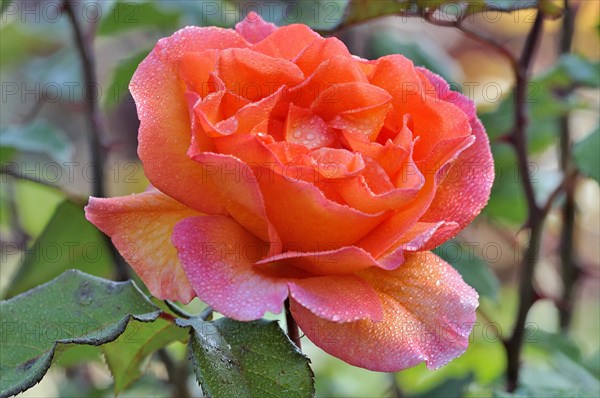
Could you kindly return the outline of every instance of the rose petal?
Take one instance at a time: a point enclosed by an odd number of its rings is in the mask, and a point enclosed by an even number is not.
[[[176,250],[170,242],[171,233],[175,224],[185,218],[200,214],[154,189],[140,194],[108,199],[90,198],[89,204],[85,207],[86,218],[111,238],[115,246],[140,277],[153,295],[160,299],[178,300],[187,304],[195,295],[179,261]]]
[[[351,118],[351,114],[358,113],[366,117],[369,113],[374,119],[370,121],[374,126],[383,125],[383,118],[381,118],[381,107],[385,110],[389,109],[388,103],[393,99],[385,90],[367,83],[355,82],[348,83],[339,83],[325,90],[319,95],[311,106],[311,110],[318,114],[327,121],[337,118],[341,118],[346,119],[346,123],[359,122]],[[359,124],[356,129],[348,129],[351,131],[363,131]],[[365,135],[370,135],[370,130],[364,131]]]
[[[312,251],[320,246],[326,245],[334,248],[351,245],[370,231],[385,218],[383,214],[366,214],[327,199],[313,184],[301,181],[294,180],[264,167],[259,167],[257,177],[265,202],[265,206],[268,217],[280,235],[285,248],[291,246],[300,251]]]
[[[446,176],[440,186],[428,210],[422,217],[422,221],[435,222],[442,220],[454,221],[457,225],[455,229],[436,234],[430,241],[426,248],[435,247],[458,233],[476,217],[487,203],[490,193],[494,178],[494,165],[487,135],[481,122],[477,119],[472,101],[460,94],[450,91],[448,86],[441,83],[440,78],[428,71],[426,75],[439,90],[440,97],[455,104],[463,109],[465,113],[472,116],[470,121],[473,133],[476,139],[473,145],[464,151],[447,171]]]
[[[326,38],[319,37],[312,41],[293,61],[304,73],[306,77],[314,73],[319,66],[328,60],[333,59],[344,60],[346,64],[354,64],[352,56],[343,42],[334,37]],[[358,75],[366,77],[363,72]]]
[[[221,50],[218,66],[218,74],[228,89],[237,94],[252,101],[257,101],[273,94],[284,85],[293,86],[304,80],[304,76],[301,70],[294,64],[284,59],[271,57],[249,49],[234,49]]]
[[[263,40],[252,47],[254,51],[276,58],[282,58],[290,61],[294,58],[312,42],[320,37],[317,33],[311,30],[308,26],[301,24],[293,24],[280,27]]]
[[[180,261],[193,288],[200,299],[225,316],[241,321],[260,319],[267,312],[280,313],[288,293],[288,288],[286,284],[257,270],[252,264],[267,253],[268,246],[255,237],[230,218],[222,216],[202,216],[188,218],[178,223],[174,229],[172,240],[179,253]]]
[[[433,171],[425,175],[425,183],[413,200],[403,208],[397,209],[396,214],[386,220],[382,223],[373,231],[358,242],[357,246],[361,247],[368,251],[376,258],[397,245],[397,243],[402,241],[403,236],[426,213],[436,193],[438,185],[442,178],[445,168],[473,143],[473,136],[468,136],[455,145],[453,149],[445,154],[445,158],[440,157],[440,162]]]
[[[277,30],[277,26],[275,24],[264,21],[256,12],[252,11],[241,21],[235,25],[235,30],[249,42],[252,43],[256,43],[262,40]]]
[[[380,322],[364,320],[339,324],[319,317],[292,300],[291,305],[292,314],[307,337],[325,351],[353,365],[377,371],[394,372],[414,366],[425,360],[429,369],[438,368],[464,352],[468,344],[468,336],[476,319],[475,310],[478,305],[478,295],[450,265],[428,251],[407,256],[407,261],[400,267],[393,271],[370,269],[360,273],[378,293],[384,309],[384,319]]]
[[[317,316],[335,322],[350,322],[365,319],[377,322],[383,318],[383,311],[379,297],[373,288],[363,279],[354,275],[338,275],[334,276],[311,277],[288,283],[290,296],[296,302]]]
[[[401,55],[391,55],[380,58],[373,72],[369,77],[371,83],[384,89],[394,97],[392,101],[397,120],[407,114],[411,114],[413,119],[413,133],[421,138],[415,147],[414,159],[422,159],[428,154],[434,144],[444,139],[467,136],[471,134],[471,129],[467,115],[458,107],[450,103],[436,99],[428,95],[412,62]]]
[[[311,166],[325,179],[339,179],[351,177],[356,175],[365,169],[365,163],[360,153],[354,153],[344,149],[326,148],[320,148],[312,152],[307,159]]]
[[[229,213],[239,224],[264,242],[269,242],[279,247],[279,239],[275,231],[268,221],[265,210],[264,201],[256,179],[251,168],[233,156],[205,152],[194,155],[194,159],[200,163],[205,170],[205,178],[211,179],[218,189],[219,199]]]
[[[360,68],[348,57],[334,56],[325,59],[311,75],[303,82],[290,90],[287,96],[288,100],[299,106],[307,108],[326,90],[337,85],[342,83],[359,82],[367,83],[368,81],[366,77]],[[335,95],[333,91],[330,91],[331,98]]]
[[[210,49],[220,49],[234,47],[245,47],[249,44],[234,31],[216,28],[196,28],[188,27],[177,32],[170,37],[160,40],[152,52],[138,67],[131,80],[130,90],[135,100],[140,121],[138,154],[143,163],[146,176],[155,187],[184,204],[199,211],[212,214],[224,213],[223,207],[212,201],[207,201],[203,196],[213,194],[215,189],[207,184],[198,183],[201,179],[201,170],[186,154],[190,141],[191,124],[186,99],[184,95],[185,85],[180,80],[178,69],[182,55],[188,52],[199,52]]]
[[[327,146],[332,146],[337,140],[336,135],[319,116],[309,110],[291,104],[289,110],[284,127],[286,141],[290,143],[300,144],[307,148],[312,149]]]
[[[181,58],[179,66],[179,72],[182,79],[186,84],[189,90],[198,94],[202,99],[215,90],[216,88],[214,84],[210,84],[210,78],[215,69],[219,54],[218,50],[211,49],[200,52],[185,53]]]
[[[288,265],[304,270],[314,275],[342,275],[351,274],[372,267],[378,267],[386,269],[394,269],[402,263],[403,257],[397,257],[395,264],[388,260],[384,263],[379,262],[372,257],[369,253],[362,249],[354,246],[348,246],[337,249],[329,250],[325,247],[318,251],[308,252],[301,252],[288,250],[284,253],[262,259],[256,263],[258,266],[276,263],[281,263],[287,266]]]

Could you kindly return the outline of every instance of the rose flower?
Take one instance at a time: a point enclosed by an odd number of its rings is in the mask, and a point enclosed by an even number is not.
[[[144,193],[116,198],[90,198],[86,218],[108,235],[154,296],[186,303],[196,296],[225,316],[242,321],[259,319],[267,312],[279,313],[289,297],[291,312],[305,335],[323,350],[351,364],[377,371],[397,371],[425,361],[429,369],[442,366],[465,351],[479,297],[450,265],[429,251],[460,232],[480,211],[488,200],[493,177],[493,166],[488,140],[471,101],[452,90],[443,79],[398,54],[370,61],[351,55],[345,45],[336,38],[324,38],[301,23],[278,28],[252,13],[233,30],[210,27],[187,27],[160,41],[135,72],[130,85],[140,120],[138,152],[152,187]]]

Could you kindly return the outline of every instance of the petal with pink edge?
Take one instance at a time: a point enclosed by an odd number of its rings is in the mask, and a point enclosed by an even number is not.
[[[478,305],[478,295],[460,276],[451,266],[430,252],[421,252],[408,256],[405,264],[393,271],[385,271],[378,269],[369,269],[359,274],[378,292],[384,311],[384,316],[381,322],[366,320],[344,323],[336,323],[317,316],[295,301],[291,300],[291,310],[296,321],[308,338],[325,351],[353,365],[377,371],[393,372],[408,368],[425,361],[429,370],[442,366],[463,353],[468,345],[468,337],[476,318],[475,310]]]
[[[179,259],[194,290],[200,299],[225,316],[241,321],[248,321],[261,318],[266,312],[280,313],[283,307],[283,302],[288,296],[287,284],[258,270],[253,264],[267,253],[268,246],[247,231],[231,218],[220,216],[202,216],[200,217],[191,217],[179,222],[174,229],[172,240],[179,253]]]
[[[448,84],[436,75],[428,71],[424,73],[437,89],[440,96],[443,100],[448,101],[461,108],[466,114],[471,116],[470,122],[475,140],[472,146],[466,149],[446,172],[446,176],[440,185],[427,212],[422,216],[422,221],[435,222],[442,220],[457,222],[457,227],[435,235],[426,247],[429,249],[437,246],[458,233],[476,217],[487,203],[490,193],[494,178],[494,166],[488,138],[483,126],[476,116],[472,102],[461,94],[450,91]]]
[[[290,296],[299,304],[317,316],[335,322],[350,322],[365,319],[377,322],[383,318],[383,311],[379,297],[375,290],[363,279],[355,275],[326,276],[301,279],[288,283]]]
[[[201,183],[202,177],[200,167],[186,155],[191,139],[191,125],[187,100],[184,94],[186,86],[181,79],[178,69],[181,57],[188,52],[200,52],[205,50],[235,47],[247,47],[248,43],[234,31],[216,28],[203,28],[187,27],[166,38],[160,40],[152,52],[138,67],[130,83],[130,90],[135,100],[140,121],[138,154],[143,163],[146,176],[156,188],[184,204],[201,212],[212,214],[221,214],[225,211],[218,203],[207,201],[205,197],[213,195],[215,191],[213,186]]]
[[[108,199],[91,198],[85,209],[86,218],[111,238],[115,246],[140,277],[154,296],[160,299],[178,300],[187,304],[195,295],[179,261],[175,247],[169,241],[175,224],[185,218],[200,214],[154,189],[140,194]]]

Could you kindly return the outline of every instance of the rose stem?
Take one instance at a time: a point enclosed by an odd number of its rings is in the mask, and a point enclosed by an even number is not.
[[[288,336],[293,343],[301,350],[301,343],[299,331],[299,328],[296,322],[291,313],[290,308],[289,298],[284,302],[287,331]]]

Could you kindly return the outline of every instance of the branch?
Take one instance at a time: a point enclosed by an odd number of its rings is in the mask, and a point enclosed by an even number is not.
[[[514,130],[511,137],[511,142],[516,152],[520,177],[524,189],[528,207],[528,220],[527,224],[531,229],[529,241],[521,266],[519,293],[520,298],[514,332],[510,339],[506,342],[507,358],[507,391],[512,392],[516,389],[519,378],[521,352],[525,333],[526,319],[529,310],[535,301],[535,292],[533,282],[534,270],[538,260],[545,215],[536,202],[535,194],[528,168],[527,137],[526,133],[529,120],[528,119],[526,104],[526,90],[531,64],[543,32],[543,14],[538,11],[533,27],[529,33],[520,59],[513,69],[516,81],[515,92],[515,111]]]
[[[88,138],[92,164],[94,171],[94,177],[92,183],[92,195],[96,197],[105,197],[104,184],[104,165],[106,157],[106,152],[101,143],[101,139],[103,134],[100,122],[101,118],[94,96],[89,92],[93,87],[97,87],[96,78],[95,64],[91,47],[86,41],[73,7],[74,3],[70,0],[64,0],[63,7],[70,19],[73,32],[74,39],[81,62],[84,80],[84,98],[86,105],[86,114],[89,127],[89,133]],[[119,281],[129,280],[128,267],[108,236],[105,235],[105,240],[111,252],[115,266],[116,274],[115,278]]]
[[[571,156],[572,138],[569,123],[571,114],[567,113],[560,117],[559,123],[560,127],[560,148],[561,168],[566,179],[570,180],[566,187],[566,198],[562,210],[562,216],[563,222],[560,239],[561,270],[563,282],[563,290],[561,300],[563,306],[559,308],[560,327],[563,332],[567,331],[571,322],[573,293],[579,274],[574,257],[574,235],[576,210],[575,199],[575,191],[578,173]],[[559,50],[561,54],[567,54],[571,52],[575,18],[577,9],[571,7],[568,0],[564,0],[564,14],[562,24],[562,32]],[[575,88],[572,87],[560,94],[563,98],[569,96]]]

